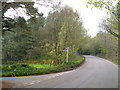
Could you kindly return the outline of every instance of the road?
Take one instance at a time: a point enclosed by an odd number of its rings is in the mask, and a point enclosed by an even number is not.
[[[14,87],[15,88],[118,88],[118,66],[102,58],[97,57],[93,56],[87,56],[87,55],[85,56],[86,60],[85,63],[81,66],[74,70],[65,72],[51,74],[43,75],[34,76],[24,77],[10,77],[4,78],[2,79],[16,84]]]

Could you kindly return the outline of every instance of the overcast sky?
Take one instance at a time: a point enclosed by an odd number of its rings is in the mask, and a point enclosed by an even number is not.
[[[67,5],[71,7],[75,10],[77,10],[83,21],[84,28],[85,27],[88,31],[88,35],[92,36],[92,37],[96,35],[99,30],[100,30],[98,26],[101,20],[107,16],[107,13],[105,11],[95,8],[91,9],[91,7],[88,7],[87,9],[86,4],[87,0],[61,0],[62,4],[62,6]],[[43,12],[46,17],[47,15],[51,9],[49,8],[44,7],[37,4],[35,4],[35,7],[38,8],[39,12]],[[6,16],[11,16],[9,15],[13,16],[10,14],[14,13],[14,14],[16,13],[12,11],[14,10],[9,10],[6,14]],[[24,16],[24,12],[22,15]],[[39,0],[38,2],[40,2]]]

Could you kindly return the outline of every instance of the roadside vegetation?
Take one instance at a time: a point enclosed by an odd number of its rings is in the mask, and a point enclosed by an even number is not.
[[[99,25],[99,26],[101,30],[94,39],[95,40],[94,43],[98,43],[95,45],[97,45],[95,49],[96,50],[99,52],[95,53],[94,54],[94,55],[98,54],[96,55],[106,58],[111,61],[119,65],[120,65],[120,1],[118,0],[113,1],[107,0],[96,0],[98,1],[89,0],[88,2],[88,6],[91,5],[89,6],[95,7],[99,9],[103,9],[107,11],[106,12],[110,15],[108,17],[104,18],[103,19]],[[99,53],[99,54],[96,53],[100,52]]]
[[[2,69],[2,76],[13,76],[28,75],[39,74],[43,74],[62,71],[66,70],[69,68],[74,67],[80,63],[84,59],[80,58],[76,59],[77,57],[77,50],[81,45],[81,48],[84,44],[87,37],[86,30],[83,26],[81,18],[78,13],[68,6],[60,7],[59,4],[60,3],[53,5],[53,10],[50,11],[47,17],[46,16],[45,18],[43,13],[38,13],[38,11],[34,6],[34,2],[20,2],[22,3],[14,2],[2,2],[2,13],[6,13],[8,9],[13,8],[14,12],[19,13],[16,17],[12,12],[13,18],[5,16],[5,14],[3,14],[2,18],[3,30],[2,28],[3,37],[2,42],[3,47],[2,52],[2,64],[3,62]],[[18,10],[18,8],[22,8],[26,9],[26,13],[23,13],[31,18],[27,19],[23,16],[20,14],[25,10]],[[68,63],[66,60],[67,56],[69,61]]]
[[[83,48],[79,48],[78,51],[81,55],[91,55],[100,57],[105,58],[111,61],[116,64],[118,64],[118,38],[117,38],[106,32],[101,32],[103,31],[99,32],[94,38],[90,38],[89,37],[88,42],[90,42],[85,45],[84,46]]]
[[[38,3],[34,2],[2,2],[2,57],[2,66],[1,64],[2,72],[2,76],[14,76],[27,75],[44,74],[63,71],[73,68],[80,64],[84,59],[80,56],[85,55],[93,55],[103,57],[111,60],[114,62],[118,63],[119,52],[118,43],[119,38],[118,25],[118,21],[119,23],[117,16],[116,16],[111,13],[110,12],[110,17],[106,18],[106,20],[101,21],[100,27],[105,30],[103,30],[98,33],[95,37],[91,37],[87,35],[87,31],[84,27],[82,19],[80,15],[77,11],[74,11],[71,7],[67,6],[61,6],[59,2],[54,3],[54,0],[51,0],[48,2],[45,0],[47,2],[45,6],[50,7],[51,7],[51,11],[49,12],[48,16],[45,17],[43,13],[38,12],[38,8],[33,7],[35,6],[33,5]],[[6,16],[6,14],[4,14],[10,10],[11,9],[15,12],[11,12],[11,16]],[[69,62],[66,62],[66,61],[67,56],[69,60]],[[80,54],[79,59],[77,54]],[[88,4],[92,4],[92,1],[91,3]]]
[[[2,65],[2,75],[3,77],[12,76],[23,76],[34,75],[38,75],[45,74],[54,73],[58,72],[71,70],[77,67],[85,61],[84,57],[80,57],[79,55],[75,57],[77,58],[76,59],[68,62],[68,63],[65,62],[61,64],[48,64],[50,63],[46,64],[39,63],[27,64],[28,63],[21,64],[17,63],[19,64],[6,64]]]

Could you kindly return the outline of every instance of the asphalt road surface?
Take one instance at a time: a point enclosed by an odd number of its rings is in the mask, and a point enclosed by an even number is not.
[[[15,85],[13,88],[118,88],[118,66],[102,58],[97,57],[93,56],[85,56],[86,60],[84,64],[76,69],[71,71],[64,72],[52,74],[42,75],[35,76],[23,77],[9,77],[3,78],[3,80],[8,81],[16,84]]]

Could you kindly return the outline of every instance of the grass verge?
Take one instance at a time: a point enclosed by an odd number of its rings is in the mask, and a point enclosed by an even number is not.
[[[55,65],[43,64],[21,64],[7,65],[2,65],[2,75],[0,75],[4,77],[13,76],[23,76],[34,75],[38,75],[47,74],[59,72],[66,71],[74,69],[79,66],[85,61],[84,57],[80,57],[80,58],[75,59],[77,60],[70,61],[67,63]]]

